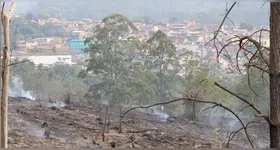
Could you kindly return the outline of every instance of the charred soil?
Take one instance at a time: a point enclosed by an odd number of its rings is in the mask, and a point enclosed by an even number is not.
[[[220,123],[210,118],[201,118],[191,121],[183,117],[172,119],[172,121],[164,121],[155,115],[136,111],[131,112],[122,120],[122,132],[119,134],[119,113],[118,109],[108,108],[107,122],[104,130],[104,121],[105,107],[101,105],[89,106],[83,106],[75,104],[70,106],[58,107],[53,106],[51,107],[44,105],[39,101],[34,101],[22,100],[14,98],[9,98],[9,136],[8,143],[10,148],[108,148],[112,147],[127,148],[213,148],[218,139],[223,144],[227,139],[230,133],[240,128],[239,124],[231,126],[226,123]],[[250,135],[256,147],[263,148],[268,148],[269,144],[268,125],[261,123],[254,123],[249,129]],[[243,131],[237,134],[230,144],[230,147],[246,148],[250,146]],[[215,138],[214,131],[219,127],[220,139]],[[50,137],[46,140],[44,134],[47,127],[50,132]],[[105,132],[105,141],[102,140],[103,129]]]

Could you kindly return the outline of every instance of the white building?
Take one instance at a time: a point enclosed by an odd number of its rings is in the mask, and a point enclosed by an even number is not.
[[[202,57],[202,49],[200,49],[199,45],[193,44],[179,44],[181,45],[177,45],[175,46],[177,50],[177,55],[179,55],[187,51],[190,51],[195,55],[193,56],[197,55],[201,57]]]
[[[24,55],[12,56],[12,59],[18,58],[20,60],[27,59],[33,62],[36,66],[40,64],[44,65],[45,66],[52,65],[56,63],[62,63],[71,65],[75,63],[72,62],[72,56],[67,54],[67,55],[60,54],[58,55],[52,55],[40,54],[42,55],[35,54],[37,55],[31,54],[33,55]]]

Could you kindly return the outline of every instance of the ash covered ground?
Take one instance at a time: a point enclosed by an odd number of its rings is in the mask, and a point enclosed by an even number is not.
[[[122,128],[122,133],[119,133],[119,113],[118,109],[108,108],[108,126],[106,124],[105,141],[102,140],[102,132],[104,121],[105,107],[101,105],[89,106],[83,106],[76,104],[69,106],[64,105],[60,103],[54,104],[50,104],[19,98],[9,98],[9,136],[8,143],[10,148],[110,148],[113,146],[121,148],[210,148],[214,147],[217,140],[214,134],[215,129],[219,127],[220,137],[220,142],[225,146],[224,142],[226,142],[230,133],[240,128],[240,125],[233,120],[219,119],[224,121],[216,121],[209,117],[198,117],[195,121],[190,121],[184,116],[175,118],[170,121],[164,120],[166,116],[160,117],[155,114],[150,114],[138,111],[132,111],[123,119]],[[253,123],[249,129],[250,135],[255,146],[259,148],[269,148],[269,134],[268,126],[263,123]],[[250,145],[244,133],[241,130],[230,143],[230,147],[237,148],[249,148]],[[50,131],[50,138],[46,139],[44,135],[45,130],[42,126],[43,122],[47,123]]]

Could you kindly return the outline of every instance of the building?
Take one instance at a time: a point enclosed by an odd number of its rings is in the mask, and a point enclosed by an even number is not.
[[[84,44],[85,39],[80,40],[80,39],[77,40],[71,40],[70,43],[70,48],[77,50],[77,52],[81,54],[85,52],[82,51],[89,46]]]
[[[10,49],[13,51],[23,51],[23,53],[26,49],[26,41],[21,39],[18,39],[16,42],[14,49]]]
[[[72,37],[81,39],[82,38],[85,36],[85,32],[83,31],[72,31]]]
[[[253,39],[258,41],[259,43],[259,39],[260,41],[262,46],[268,47],[269,49],[270,45],[270,34],[266,32],[262,32],[261,37],[260,39],[260,35],[261,34],[255,34],[253,37]]]
[[[50,43],[50,42],[54,40],[54,38],[37,38],[35,39],[34,40],[34,41],[38,41],[38,44],[41,45],[46,45]]]
[[[29,55],[24,54],[26,55],[16,55],[12,56],[12,60],[16,58],[18,58],[20,60],[27,59],[33,62],[37,67],[40,63],[41,64],[45,66],[53,65],[57,63],[61,63],[70,65],[75,64],[72,61],[72,56],[68,54],[27,54]]]
[[[36,46],[39,44],[38,41],[30,40],[32,41],[27,41],[26,44],[27,49],[28,48]]]
[[[32,47],[40,45],[40,46],[49,44],[53,39],[54,41],[54,38],[37,38],[26,42],[26,47]]]
[[[88,18],[84,18],[82,21],[91,23],[92,21],[93,23],[93,20]]]
[[[193,59],[196,55],[200,57],[204,56],[203,55],[203,50],[199,45],[191,44],[180,44],[182,45],[177,45],[175,46],[177,50],[177,55],[180,55],[188,51],[191,51],[193,54],[191,59]]]

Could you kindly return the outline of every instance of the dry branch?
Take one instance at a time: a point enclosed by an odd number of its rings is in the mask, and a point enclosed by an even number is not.
[[[245,128],[243,128],[243,127],[236,131],[231,132],[229,136],[226,144],[226,148],[229,148],[229,145],[232,140],[236,134],[240,132],[240,131],[246,128],[246,130],[248,128],[249,124],[253,123],[253,121],[252,121],[248,123],[247,123],[245,127]]]
[[[221,31],[221,29],[225,21],[228,17],[229,14],[232,10],[236,4],[238,2],[234,2],[231,6],[229,10],[227,10],[225,15],[217,31],[215,31],[214,36],[214,38],[210,40],[210,41],[205,44],[205,45],[209,45],[208,44],[216,39],[218,35]]]
[[[215,107],[218,106],[228,111],[236,117],[241,124],[244,130],[246,136],[250,144],[254,149],[255,147],[252,142],[252,140],[251,140],[246,127],[245,125],[239,116],[234,111],[229,108],[225,106],[220,103],[215,102],[211,101],[207,101],[193,98],[189,97],[185,97],[187,98],[182,98],[169,101],[165,102],[156,103],[148,106],[140,106],[131,108],[124,113],[121,118],[122,119],[126,114],[135,109],[140,108],[148,108],[159,105],[164,105],[180,101],[191,101],[200,103],[213,104]],[[121,127],[120,130],[121,132]]]
[[[233,44],[238,44],[239,49],[236,54],[236,67],[241,74],[241,70],[239,67],[239,56],[242,51],[248,62],[243,65],[247,67],[246,68],[248,73],[248,83],[251,90],[259,97],[260,97],[253,89],[250,84],[249,70],[251,66],[252,67],[256,68],[262,72],[262,79],[268,83],[263,76],[264,72],[270,75],[270,79],[274,77],[277,78],[279,74],[277,70],[276,71],[273,69],[279,67],[277,64],[279,64],[278,59],[275,59],[276,61],[270,59],[279,58],[279,53],[275,49],[279,48],[279,45],[275,39],[277,39],[279,28],[279,5],[271,3],[271,20],[270,28],[275,35],[273,36],[270,35],[270,42],[271,50],[269,47],[263,46],[261,40],[263,30],[264,31],[271,32],[266,29],[262,29],[255,32],[249,36],[235,36],[229,39],[227,44],[223,44],[218,40],[218,35],[221,31],[221,28],[227,18],[229,13],[236,3],[234,3],[229,11],[228,10],[223,19],[217,31],[214,32],[214,37],[210,41],[205,44],[207,45],[213,41],[214,46],[216,49],[218,61],[220,56],[223,52],[228,54],[226,48]],[[276,122],[272,122],[271,118],[264,114],[252,103],[238,95],[221,86],[216,82],[215,85],[224,90],[230,94],[236,97],[247,104],[249,105],[241,109],[241,111],[246,108],[251,107],[257,112],[259,117],[261,117],[266,120],[270,127],[279,128]],[[279,133],[272,133],[270,129],[271,134],[275,136],[271,136],[271,147],[279,147]],[[249,49],[246,49],[246,47],[250,42],[257,48],[257,52],[253,52]],[[259,39],[258,41],[252,38],[256,34],[260,32]],[[270,82],[270,90],[276,89],[274,92],[270,92],[272,96],[273,94],[277,92],[277,88],[274,88],[273,89],[271,85],[272,83]],[[217,40],[222,47],[223,48],[219,50],[216,44]],[[254,62],[259,60],[263,63],[260,65],[255,64]],[[275,106],[277,111],[275,113],[276,115],[278,111],[277,106]],[[276,78],[273,83],[276,83],[277,83]],[[236,40],[233,38],[237,38],[240,40]],[[229,56],[229,60],[231,63],[231,59]],[[276,93],[276,98],[274,100],[278,97],[279,97]],[[269,105],[273,108],[272,104]],[[247,129],[244,127],[243,125],[243,129]],[[236,41],[230,41],[234,40]],[[270,98],[271,100],[271,95]],[[279,120],[278,123],[279,125]],[[275,66],[276,63],[276,67]]]
[[[251,67],[257,68],[258,69],[269,74],[270,74],[269,70],[267,70],[261,67],[256,64],[247,63],[243,65],[249,68],[248,69]]]
[[[215,83],[215,85],[224,90],[230,94],[236,97],[247,104],[252,108],[258,113],[258,117],[262,117],[265,121],[266,120],[269,125],[273,125],[274,124],[268,116],[263,113],[252,103],[243,98],[232,92],[223,87],[217,83]]]
[[[217,53],[217,61],[219,62],[220,55],[224,52],[227,55],[225,55],[228,59],[233,67],[237,68],[237,69],[241,74],[241,70],[239,66],[239,61],[238,59],[241,51],[242,52],[243,51],[245,56],[249,62],[248,64],[249,64],[256,58],[257,58],[266,64],[267,68],[269,65],[268,61],[269,62],[268,58],[266,58],[263,51],[265,50],[269,51],[271,50],[267,47],[261,45],[261,40],[260,42],[261,35],[263,31],[270,32],[269,30],[261,28],[263,29],[256,31],[250,35],[241,37],[237,35],[236,35],[233,37],[228,39],[226,44],[224,44],[218,39],[218,35],[221,31],[221,28],[224,23],[225,19],[227,19],[228,15],[227,13],[224,17],[224,18],[217,31],[215,31],[214,36],[210,41],[206,43],[206,45],[213,41],[215,43],[213,43]],[[236,54],[236,65],[233,65],[233,63],[230,56],[227,51],[226,48],[234,44],[238,44],[239,48]],[[245,48],[246,45],[250,43],[254,43],[253,44],[257,49],[257,51],[253,53],[253,52]],[[259,32],[260,34],[259,39],[259,43],[258,41],[253,39],[252,37]],[[270,73],[268,71],[262,68],[258,67],[256,68],[260,69],[265,72],[268,73]],[[217,41],[221,46],[221,49],[218,48],[216,44]],[[249,59],[248,54],[252,55]],[[231,9],[227,12],[229,13],[229,12]],[[232,7],[234,5],[233,3]],[[237,40],[234,39],[237,38]],[[259,54],[259,55],[256,54],[260,53]]]
[[[238,115],[240,113],[247,108],[250,108],[250,106],[248,105],[244,107],[237,112]]]
[[[248,67],[247,72],[247,82],[250,89],[255,95],[268,102],[266,99],[261,96],[255,91],[251,85],[250,76],[250,70]],[[264,73],[263,71],[262,73]]]
[[[242,101],[250,106],[260,114],[262,114],[260,110],[256,108],[256,106],[250,102],[238,95],[230,91],[216,82],[215,81],[215,86],[216,86],[230,94],[236,97]]]
[[[30,60],[23,60],[23,61],[12,63],[8,65],[5,65],[7,66],[11,66],[25,63],[29,61]],[[5,67],[5,66],[1,66],[4,67]]]

